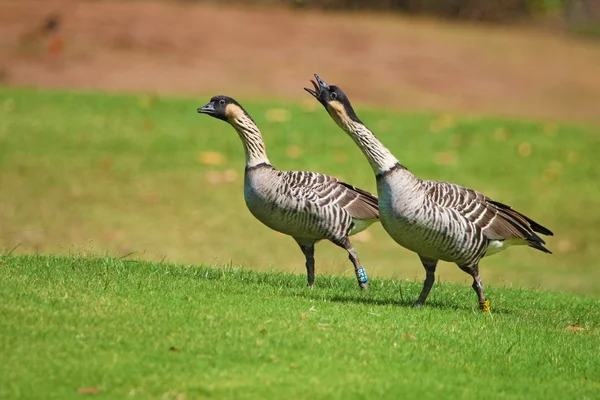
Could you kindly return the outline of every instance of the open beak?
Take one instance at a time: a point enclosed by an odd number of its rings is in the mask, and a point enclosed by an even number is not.
[[[215,113],[214,103],[213,102],[209,102],[209,103],[202,107],[197,109],[198,113],[202,113],[211,115]]]
[[[308,88],[304,88],[305,90],[316,98],[319,99],[320,93],[321,95],[322,90],[327,89],[329,89],[329,85],[322,80],[317,74],[314,74],[316,81],[311,80],[311,82],[314,88],[314,90]]]

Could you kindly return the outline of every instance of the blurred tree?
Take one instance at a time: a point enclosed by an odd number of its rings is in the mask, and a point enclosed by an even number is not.
[[[565,18],[571,29],[577,32],[594,35],[600,37],[600,0],[564,0],[564,12]]]
[[[331,9],[359,10],[363,9],[378,10],[395,10],[411,14],[419,14],[432,15],[444,18],[491,21],[499,21],[524,18],[530,16],[537,3],[548,0],[447,0],[443,1],[437,0],[373,0],[369,1],[359,0],[288,0],[293,6],[306,6],[318,8]]]
[[[519,21],[541,16],[562,16],[572,28],[580,31],[587,30],[597,31],[600,37],[600,0],[368,0],[237,0],[238,3],[251,4],[286,4],[296,8],[316,8],[334,10],[391,10],[414,15],[428,15],[446,19],[503,22]],[[208,1],[206,0],[181,0],[185,1]]]

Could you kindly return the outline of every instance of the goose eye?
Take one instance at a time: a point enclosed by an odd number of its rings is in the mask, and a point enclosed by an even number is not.
[[[333,92],[330,94],[330,98],[333,100],[337,98],[337,93]]]
[[[225,103],[225,102],[222,98],[220,101],[219,99],[219,104],[222,105],[226,104]]]

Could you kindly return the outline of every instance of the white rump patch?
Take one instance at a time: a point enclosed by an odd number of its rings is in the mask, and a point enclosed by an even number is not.
[[[349,234],[349,236],[356,234],[368,228],[369,226],[378,221],[379,220],[373,219],[375,220],[366,220],[356,219],[352,219],[354,225]]]
[[[508,239],[503,241],[499,240],[490,240],[489,244],[486,251],[486,257],[500,252],[506,249],[511,246],[516,245],[527,245],[527,241],[523,239]]]

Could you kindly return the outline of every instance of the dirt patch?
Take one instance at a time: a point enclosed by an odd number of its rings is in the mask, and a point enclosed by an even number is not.
[[[315,71],[328,81],[342,86],[354,102],[381,105],[389,108],[495,114],[600,123],[600,80],[597,73],[600,62],[600,47],[596,42],[527,29],[461,25],[372,14],[334,14],[306,11],[219,7],[213,5],[159,2],[79,1],[0,1],[0,82],[8,85],[196,95],[202,98],[216,94],[227,94],[235,97],[308,99],[303,89]],[[55,14],[59,16],[59,29],[48,29],[49,17]]]

